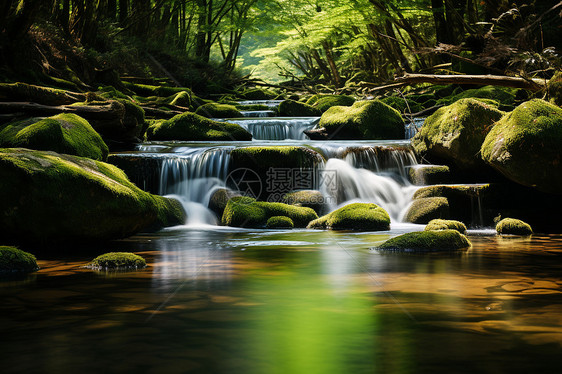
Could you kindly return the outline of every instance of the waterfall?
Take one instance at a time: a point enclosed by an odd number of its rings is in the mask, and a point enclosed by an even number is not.
[[[245,101],[241,101],[237,102],[238,105],[243,106],[258,105],[267,106],[273,108],[280,106],[278,105],[284,100],[247,100]]]
[[[269,110],[256,110],[254,111],[241,111],[241,112],[244,117],[257,118],[273,117],[276,113],[275,111]]]
[[[303,132],[311,129],[319,122],[319,117],[305,117],[289,118],[272,117],[255,119],[250,118],[232,119],[228,119],[222,120],[230,123],[234,123],[239,125],[252,134],[253,138],[257,140],[305,140],[309,138]]]

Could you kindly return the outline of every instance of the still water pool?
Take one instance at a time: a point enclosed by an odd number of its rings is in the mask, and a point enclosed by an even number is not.
[[[381,253],[369,248],[413,227],[399,227],[385,233],[336,233],[301,230],[288,231],[246,230],[202,226],[194,228],[179,227],[149,235],[141,235],[101,247],[61,254],[59,259],[39,254],[41,271],[26,277],[3,279],[0,283],[0,352],[2,373],[15,372],[73,373],[90,372],[209,373],[555,373],[562,369],[562,236],[535,235],[531,238],[501,238],[489,232],[471,232],[472,249],[458,253],[432,254]],[[138,252],[149,261],[148,269],[126,273],[102,273],[80,268],[95,255],[113,250]]]

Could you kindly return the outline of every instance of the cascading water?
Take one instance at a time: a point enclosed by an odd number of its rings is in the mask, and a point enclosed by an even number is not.
[[[300,117],[294,118],[272,117],[270,118],[261,118],[257,119],[247,118],[225,119],[220,121],[238,124],[252,134],[253,138],[257,140],[305,140],[309,138],[303,132],[311,129],[319,122],[319,117]]]
[[[244,117],[257,118],[273,117],[276,113],[275,111],[271,110],[256,110],[254,111],[242,111],[240,112]]]

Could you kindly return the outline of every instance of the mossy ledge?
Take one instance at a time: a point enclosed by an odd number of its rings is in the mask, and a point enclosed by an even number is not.
[[[11,273],[27,273],[37,271],[39,268],[35,256],[29,253],[14,247],[0,246],[0,274]]]
[[[265,228],[270,217],[279,216],[287,217],[291,219],[295,227],[306,227],[309,222],[318,218],[317,214],[312,209],[304,207],[300,207],[279,203],[273,203],[258,201],[249,197],[234,197],[229,200],[222,216],[222,224],[227,226],[255,228]]]
[[[382,231],[390,229],[390,217],[384,209],[375,204],[369,203],[353,203],[338,209],[310,223],[307,228],[316,229],[343,230],[370,231]]]
[[[517,219],[509,218],[503,218],[496,226],[496,230],[498,234],[507,235],[516,235],[525,236],[532,235],[533,231],[530,225],[523,221]]]
[[[464,235],[467,233],[467,228],[464,223],[460,222],[461,221],[452,220],[434,219],[429,222],[425,227],[425,231],[436,230],[449,230],[447,229],[455,230]]]
[[[390,239],[374,249],[388,251],[419,252],[457,251],[469,248],[471,244],[467,237],[455,230],[430,230],[432,231],[411,232]]]
[[[112,165],[80,157],[18,148],[0,149],[0,197],[0,236],[11,242],[37,242],[42,243],[88,241],[102,241],[127,237],[142,230],[185,223],[185,213],[179,202],[144,192],[129,181],[124,172]]]
[[[132,270],[143,269],[147,267],[145,259],[138,255],[128,252],[110,252],[97,257],[84,267],[96,270]]]

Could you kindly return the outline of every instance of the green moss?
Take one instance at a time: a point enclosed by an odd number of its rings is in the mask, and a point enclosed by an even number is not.
[[[503,113],[496,109],[475,99],[462,99],[449,106],[438,109],[434,114],[427,118],[421,129],[412,140],[412,144],[416,152],[433,160],[438,161],[446,160],[453,163],[461,169],[470,169],[480,167],[482,162],[478,154],[486,136],[496,121],[502,117]]]
[[[164,121],[159,121],[150,125],[147,131],[147,140],[176,140],[191,141],[214,140],[252,140],[252,135],[238,125],[225,122],[219,122],[211,120],[191,112],[186,112]]]
[[[319,229],[342,230],[375,231],[390,230],[390,217],[384,209],[375,204],[365,203],[353,203],[338,209],[314,221],[310,222],[308,228]]]
[[[562,108],[556,106],[540,99],[535,99],[519,105],[514,111],[505,115],[494,127],[486,137],[481,149],[482,158],[491,166],[513,181],[526,186],[534,187],[543,192],[560,194],[562,190],[562,121]]]
[[[90,125],[86,120],[74,114],[60,114],[55,116],[43,119],[36,118],[15,122],[11,122],[0,128],[0,147],[21,147],[39,150],[49,150],[57,152],[91,158],[97,160],[106,160],[108,155],[108,148],[100,136]]]
[[[191,95],[191,89],[184,87],[155,86],[154,85],[138,84],[128,82],[123,82],[124,86],[138,95],[146,97],[154,96],[163,97],[168,97],[176,94],[182,92],[186,92]]]
[[[129,270],[142,269],[147,266],[145,259],[133,253],[127,252],[110,252],[97,257],[89,263],[86,267],[98,270]]]
[[[449,105],[461,99],[473,98],[500,108],[502,110],[512,110],[515,102],[515,90],[496,86],[485,86],[480,88],[463,91],[452,96],[446,97],[438,101],[439,104]]]
[[[388,105],[397,110],[401,113],[416,113],[422,110],[422,106],[418,103],[414,101],[400,97],[394,96],[390,96],[381,99],[380,101]]]
[[[516,219],[508,218],[503,218],[496,226],[496,230],[499,234],[512,235],[519,235],[524,236],[533,234],[533,231],[530,225],[520,220]]]
[[[215,191],[210,198],[208,207],[220,218],[223,214],[227,204],[230,199],[234,197],[241,196],[240,194],[226,188],[220,188]]]
[[[249,89],[240,94],[241,97],[247,100],[271,100],[276,99],[279,95],[276,93],[272,91],[264,89],[259,88],[255,88],[253,89]]]
[[[313,96],[307,100],[306,104],[313,106],[318,109],[323,113],[333,106],[350,106],[354,104],[355,100],[353,97],[345,95],[332,95],[318,94]]]
[[[465,224],[459,221],[453,220],[434,219],[429,222],[425,228],[426,231],[433,230],[449,230],[449,229],[458,231],[460,233],[465,235],[467,231]]]
[[[335,106],[331,108],[323,114],[319,123],[318,127],[324,128],[332,139],[403,139],[405,134],[404,126],[404,122],[399,112],[387,105],[377,100],[357,102],[350,107]]]
[[[105,86],[103,87],[99,87],[98,90],[97,94],[103,98],[108,99],[121,99],[130,100],[130,96],[126,95],[112,86]]]
[[[281,216],[273,216],[267,220],[266,228],[271,229],[290,229],[294,227],[294,223],[293,222],[289,217]]]
[[[281,102],[279,106],[279,115],[287,117],[313,116],[321,116],[322,112],[317,108],[307,104],[292,100],[286,100]]]
[[[14,247],[0,246],[0,274],[5,273],[18,272],[22,272],[27,273],[37,271],[39,268],[37,264],[35,256],[29,253],[23,251]]]
[[[441,197],[428,197],[426,198],[418,198],[413,201],[405,216],[405,221],[408,222],[420,224],[426,224],[432,220],[440,218],[443,219],[448,219],[450,215],[449,208],[449,204],[447,198]]]
[[[296,191],[285,194],[282,198],[281,202],[292,205],[308,207],[319,213],[324,209],[325,205],[324,197],[320,191],[314,190],[303,190],[301,191]]]
[[[208,103],[198,107],[195,113],[208,118],[238,118],[243,117],[242,113],[234,106],[225,104],[212,103]]]
[[[442,183],[449,183],[452,177],[450,170],[448,166],[440,165],[417,165],[409,169],[409,177],[411,182],[416,185],[430,185]]]
[[[247,197],[234,197],[229,200],[222,216],[222,224],[227,226],[240,227],[261,228],[265,227],[269,218],[276,216],[282,216],[290,218],[293,222],[295,227],[305,227],[311,221],[318,218],[317,214],[310,208],[300,207],[279,203],[273,203],[257,201],[255,199]]]
[[[175,216],[177,221],[185,220],[185,213],[178,214],[179,206],[163,197],[152,195],[141,190],[128,180],[124,172],[112,165],[84,158],[54,153],[15,148],[17,149],[0,149],[0,196],[0,236],[19,241],[42,242],[58,242],[98,240],[106,240],[126,237],[149,227],[156,227],[162,221],[172,222]]]
[[[456,230],[441,230],[437,231],[425,231],[408,233],[392,238],[376,248],[380,250],[401,251],[417,251],[424,252],[460,250],[469,248],[471,245],[470,241]]]
[[[183,91],[175,94],[169,97],[168,99],[171,105],[183,107],[188,108],[191,106],[192,102],[191,96],[189,92]]]
[[[557,71],[549,81],[547,86],[548,88],[548,93],[550,98],[550,102],[558,106],[562,106],[562,71]]]

